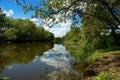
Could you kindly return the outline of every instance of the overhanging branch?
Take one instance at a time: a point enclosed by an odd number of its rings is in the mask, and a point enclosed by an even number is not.
[[[115,20],[120,24],[120,20],[118,18],[113,12],[112,10],[106,2],[102,0],[98,0],[99,2],[107,8]]]

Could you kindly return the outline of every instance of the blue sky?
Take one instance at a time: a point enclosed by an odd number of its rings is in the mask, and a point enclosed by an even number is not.
[[[32,13],[34,12],[31,11],[25,14],[24,13],[24,12],[22,8],[22,7],[17,5],[14,0],[0,0],[0,5],[5,11],[9,12],[9,10],[12,10],[13,12],[14,13],[10,15],[11,17],[18,18],[30,18]]]
[[[24,13],[24,12],[21,6],[17,5],[14,1],[15,0],[0,0],[0,7],[2,7],[3,8],[5,13],[7,14],[5,15],[15,18],[28,18],[33,21],[36,22],[40,22],[40,20],[36,18],[31,19],[31,15],[33,14],[33,11],[30,11],[25,14]],[[54,33],[55,37],[61,37],[65,35],[66,33],[66,32],[70,31],[70,29],[71,21],[69,20],[65,23],[60,23],[55,25],[54,27],[50,28],[46,26],[44,26],[45,29],[50,31],[50,32]],[[25,0],[28,1],[32,2],[33,5],[35,5],[39,3],[39,0]]]

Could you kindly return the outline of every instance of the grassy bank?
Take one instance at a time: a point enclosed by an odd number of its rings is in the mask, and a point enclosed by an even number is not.
[[[120,69],[120,62],[119,64],[120,60],[120,47],[116,46],[113,46],[109,48],[105,48],[100,50],[94,49],[95,46],[91,46],[91,44],[86,43],[83,47],[80,45],[83,45],[79,43],[78,45],[76,42],[64,42],[64,46],[65,45],[67,49],[76,60],[76,64],[75,62],[74,66],[77,67],[77,70],[82,69],[79,71],[81,71],[86,79],[87,80],[120,80],[120,75],[119,77]],[[81,65],[84,65],[84,68],[82,67],[81,69]],[[84,69],[85,68],[85,71]]]
[[[92,54],[87,58],[86,59],[87,63],[89,63],[86,67],[86,73],[85,77],[86,75],[86,80],[120,80],[120,62],[119,64],[120,60],[120,50],[115,50],[117,51],[105,51],[107,52],[101,51],[97,51]]]
[[[86,58],[87,63],[92,64],[94,63],[96,59],[106,56],[112,54],[120,54],[120,50],[115,50],[117,51],[95,51],[94,53],[89,56],[87,57],[89,58]]]

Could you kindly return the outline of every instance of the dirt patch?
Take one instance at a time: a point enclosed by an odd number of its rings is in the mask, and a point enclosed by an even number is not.
[[[110,68],[114,69],[119,75],[120,73],[120,53],[116,54],[110,54],[106,56],[104,56],[95,60],[94,64],[90,64],[88,67],[87,65],[86,72],[85,76],[96,76],[99,72],[104,71],[106,71]]]

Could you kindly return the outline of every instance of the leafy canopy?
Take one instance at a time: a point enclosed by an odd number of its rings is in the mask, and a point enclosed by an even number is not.
[[[34,17],[39,17],[43,19],[44,19],[43,22],[49,25],[52,25],[52,23],[56,23],[67,20],[68,19],[72,19],[74,23],[80,22],[80,19],[78,19],[78,17],[81,18],[82,16],[87,15],[91,16],[100,20],[100,21],[104,20],[106,23],[106,25],[111,25],[111,24],[117,27],[117,29],[119,24],[120,26],[120,1],[118,0],[109,0],[111,1],[107,0],[39,0],[39,5],[34,5],[26,0],[14,0],[18,3],[17,4],[22,6],[25,12],[25,13],[29,11],[29,10],[33,10],[34,12],[33,18]],[[94,10],[96,7],[96,6],[103,7],[100,9],[98,9],[97,13],[94,15],[91,13],[85,11],[92,9],[90,10]],[[105,12],[106,14],[105,16],[105,14],[100,11],[105,10]],[[107,19],[106,16],[106,15],[109,15],[109,16],[107,16]],[[109,17],[110,16],[112,18],[109,18]],[[49,19],[50,21],[48,24]]]

